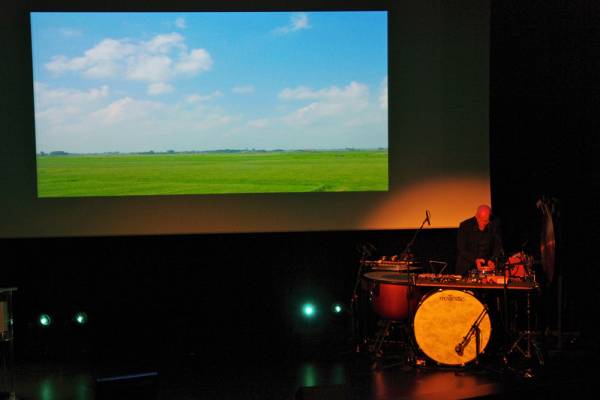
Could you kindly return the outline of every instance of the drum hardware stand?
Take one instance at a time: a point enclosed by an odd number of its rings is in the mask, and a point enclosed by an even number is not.
[[[508,320],[508,282],[509,268],[508,264],[504,258],[504,251],[502,251],[503,265],[502,271],[503,275],[503,307],[502,311],[503,317],[504,339],[503,337],[504,345],[504,349],[508,349],[508,339],[509,335]]]
[[[380,327],[375,337],[374,344],[370,349],[371,352],[375,354],[375,357],[380,357],[382,353],[381,348],[385,339],[385,338],[389,336],[393,321],[391,320],[380,320],[378,324]]]
[[[413,291],[416,286],[415,274],[409,272],[408,277],[407,304],[408,310],[406,322],[391,320],[380,320],[381,327],[378,332],[375,338],[375,342],[372,348],[370,349],[374,354],[376,358],[373,364],[373,369],[386,369],[402,365],[415,365],[414,359],[416,354],[410,334],[409,324],[412,319],[412,314],[411,299],[413,295]],[[404,361],[390,364],[382,367],[379,366],[379,362],[382,356],[381,348],[384,342],[386,337],[388,337],[394,324],[399,325],[402,333],[402,338],[399,342],[408,353],[404,358]]]
[[[380,328],[375,338],[374,344],[370,347],[370,351],[374,354],[374,360],[372,364],[372,370],[380,370],[387,369],[398,366],[403,366],[409,364],[409,359],[414,355],[408,333],[407,332],[405,323],[399,321],[389,320],[379,320]],[[404,361],[396,362],[382,366],[381,362],[383,358],[383,353],[381,349],[385,341],[385,338],[388,338],[394,325],[400,326],[403,338],[395,343],[403,345],[403,347],[409,351],[409,356],[404,357]],[[393,358],[397,358],[400,356],[396,356]]]
[[[509,355],[516,350],[528,361],[532,360],[534,351],[535,351],[535,355],[540,366],[544,366],[544,360],[540,346],[535,338],[538,334],[538,332],[532,331],[531,322],[531,295],[528,291],[527,296],[526,310],[527,322],[527,330],[519,332],[519,335],[505,355],[503,359],[504,363],[507,364]],[[525,341],[525,350],[520,345],[521,341]],[[528,375],[532,373],[527,370]]]
[[[370,244],[366,244],[361,247],[361,258],[350,302],[351,313],[352,345],[354,347],[353,352],[360,353],[360,344],[358,338],[358,320],[356,314],[357,312],[356,307],[356,303],[358,299],[358,289],[362,273],[363,266],[367,256],[373,254],[370,252],[376,248]]]
[[[407,323],[411,324],[414,318],[414,313],[411,300],[415,294],[418,295],[418,291],[417,293],[413,292],[417,289],[416,283],[416,279],[419,274],[412,273],[409,268],[408,273],[408,279],[407,302]],[[412,330],[409,324],[409,331],[405,333],[408,355],[405,359],[406,363],[414,367],[417,366],[416,356],[417,352],[416,353],[415,343],[413,342],[411,334]],[[429,222],[430,215],[428,209],[426,212],[427,221]]]
[[[514,265],[509,262],[503,250],[501,250],[500,260],[502,260],[503,287],[502,314],[503,328],[504,332],[503,339],[505,352],[509,347],[508,341],[510,334],[508,310],[508,288],[510,272],[510,267]]]

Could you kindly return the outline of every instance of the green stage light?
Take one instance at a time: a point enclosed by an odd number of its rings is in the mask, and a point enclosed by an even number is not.
[[[87,323],[88,319],[88,317],[86,313],[81,311],[76,313],[75,314],[73,320],[78,325],[84,325]]]
[[[316,307],[311,303],[305,303],[302,308],[302,312],[305,317],[310,318],[314,316],[316,312]]]
[[[343,309],[344,309],[341,303],[334,303],[332,307],[332,310],[334,314],[338,314],[342,313]]]
[[[52,322],[52,318],[47,314],[40,314],[38,318],[38,322],[40,326],[44,327],[48,327],[50,326]]]

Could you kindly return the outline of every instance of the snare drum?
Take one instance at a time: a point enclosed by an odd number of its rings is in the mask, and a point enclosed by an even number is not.
[[[441,289],[425,296],[418,306],[413,321],[414,334],[418,347],[426,356],[440,364],[454,366],[464,365],[474,360],[477,356],[477,343],[476,330],[472,330],[473,325],[478,321],[479,339],[479,354],[483,353],[490,339],[492,327],[487,307],[478,300],[472,293],[460,290]],[[459,344],[463,347],[457,350]],[[473,334],[469,336],[471,330]]]

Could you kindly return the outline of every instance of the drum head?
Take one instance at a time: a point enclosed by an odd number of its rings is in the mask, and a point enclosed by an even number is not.
[[[462,354],[457,353],[456,346],[461,343],[485,308],[483,304],[474,296],[468,292],[457,290],[442,290],[431,293],[420,302],[414,317],[414,333],[417,344],[426,356],[440,364],[456,366],[465,365],[476,358],[476,338],[474,334],[465,345]],[[489,341],[491,333],[491,324],[487,309],[479,325],[480,337],[479,353],[483,353]]]
[[[408,285],[409,281],[409,275],[402,273],[387,271],[372,271],[364,274],[363,276],[364,278],[377,283],[384,283],[400,285]]]

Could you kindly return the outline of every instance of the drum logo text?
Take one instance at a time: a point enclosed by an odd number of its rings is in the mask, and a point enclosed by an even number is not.
[[[464,297],[460,296],[454,296],[450,294],[449,295],[441,296],[440,297],[440,301],[458,301],[462,302],[464,301]]]

